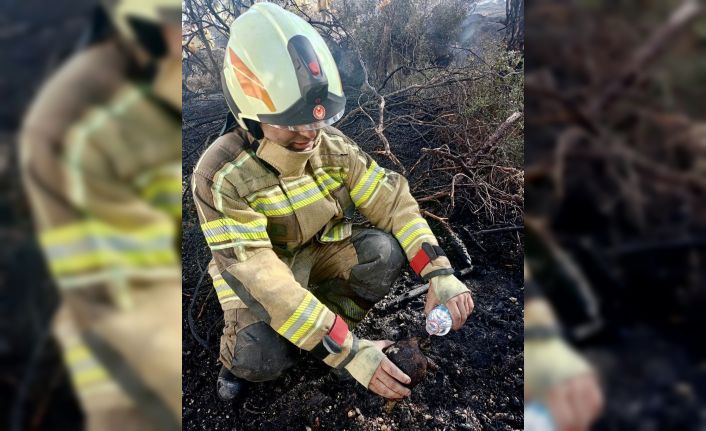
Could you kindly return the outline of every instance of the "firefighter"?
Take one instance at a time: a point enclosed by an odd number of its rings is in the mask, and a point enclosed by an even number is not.
[[[222,399],[236,399],[249,382],[272,381],[295,362],[299,348],[311,353],[346,377],[351,376],[366,388],[388,399],[409,396],[408,377],[392,364],[380,350],[391,342],[358,339],[350,330],[372,306],[389,292],[405,261],[430,284],[425,311],[445,303],[453,315],[453,329],[458,331],[474,308],[469,289],[453,275],[454,271],[411,195],[405,177],[381,167],[331,124],[342,117],[346,101],[334,59],[320,35],[304,20],[272,3],[257,3],[233,22],[222,71],[223,90],[235,125],[208,147],[197,163],[192,178],[192,190],[201,227],[213,258],[208,268],[224,313],[225,326],[221,340],[218,392]],[[354,226],[350,221],[356,209],[376,227],[367,229]]]
[[[93,42],[72,57],[44,84],[25,118],[20,137],[20,162],[24,181],[40,243],[53,278],[61,292],[61,305],[53,324],[89,430],[181,430],[181,350],[180,265],[179,252],[181,211],[181,3],[176,0],[106,0],[101,10],[108,25]]]

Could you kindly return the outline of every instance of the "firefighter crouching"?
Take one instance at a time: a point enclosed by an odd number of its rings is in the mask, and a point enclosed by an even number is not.
[[[294,363],[299,349],[309,352],[344,375],[350,375],[366,388],[389,399],[409,396],[408,377],[389,361],[380,349],[391,342],[360,340],[350,330],[376,302],[385,297],[407,260],[416,273],[430,281],[426,311],[438,304],[446,304],[453,315],[453,328],[458,331],[474,308],[469,289],[453,275],[453,270],[412,196],[405,177],[381,167],[331,124],[342,117],[346,101],[334,59],[320,35],[307,22],[271,3],[257,3],[233,22],[222,73],[223,91],[235,123],[204,152],[193,171],[192,189],[201,227],[213,257],[208,268],[224,313],[225,325],[221,341],[218,392],[222,399],[234,399],[242,393],[246,383],[273,380]],[[350,220],[356,209],[376,227],[369,229],[355,228]]]

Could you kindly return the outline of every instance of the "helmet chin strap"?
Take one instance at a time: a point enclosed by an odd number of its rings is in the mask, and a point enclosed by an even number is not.
[[[256,140],[260,140],[264,138],[264,133],[262,130],[261,123],[250,119],[243,119],[248,131]]]

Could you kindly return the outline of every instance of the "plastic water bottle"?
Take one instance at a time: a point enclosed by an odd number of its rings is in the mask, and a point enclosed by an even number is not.
[[[450,331],[452,324],[452,317],[448,309],[445,305],[439,305],[432,310],[427,316],[426,321],[426,331],[431,335],[444,336]]]
[[[536,402],[532,402],[524,409],[524,431],[558,431],[550,412],[542,403]]]

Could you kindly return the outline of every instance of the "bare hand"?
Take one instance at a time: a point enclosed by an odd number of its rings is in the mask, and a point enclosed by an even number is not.
[[[371,391],[387,399],[399,399],[411,395],[411,390],[402,385],[412,382],[410,377],[405,374],[386,357],[381,362],[370,381],[368,388]],[[388,340],[380,340],[372,342],[378,347],[382,349],[394,343]]]
[[[595,375],[589,374],[575,377],[559,384],[550,390],[545,397],[545,401],[560,431],[587,431],[603,410],[603,396]]]
[[[457,332],[464,324],[474,309],[474,303],[470,292],[466,292],[455,296],[448,300],[445,304],[451,314],[452,320],[452,329]],[[427,294],[424,312],[427,316],[435,307],[439,305],[439,301],[433,289],[430,289]]]

